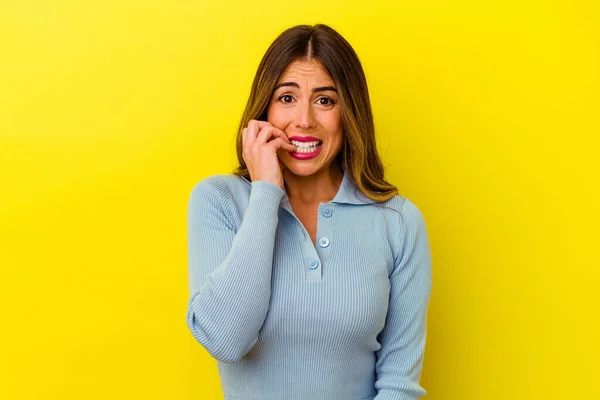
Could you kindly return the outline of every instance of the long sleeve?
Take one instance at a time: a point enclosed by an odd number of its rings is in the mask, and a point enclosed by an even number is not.
[[[273,256],[279,204],[285,192],[279,186],[265,181],[253,181],[249,203],[238,231],[231,221],[230,213],[234,206],[226,182],[216,174],[201,181],[192,189],[188,204],[188,273],[190,297],[186,319],[188,327],[197,341],[216,359],[225,363],[234,363],[250,351],[258,339],[258,333],[264,322],[269,308]]]
[[[373,400],[415,400],[426,395],[426,391],[420,385],[420,381],[426,338],[427,311],[432,285],[432,266],[428,235],[423,215],[415,204],[406,199],[401,210],[401,223],[399,243],[399,251],[394,261],[394,268],[390,276],[390,294],[388,311],[384,328],[377,338],[382,346],[377,352],[375,388],[378,392]]]

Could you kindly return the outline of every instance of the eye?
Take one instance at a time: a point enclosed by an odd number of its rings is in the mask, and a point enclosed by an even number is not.
[[[334,105],[335,103],[336,102],[332,99],[327,97],[322,97],[317,100],[319,101],[324,99],[329,101],[329,103],[319,103],[322,105]]]
[[[292,96],[287,94],[285,95],[283,95],[278,98],[279,101],[281,101],[281,99],[285,97],[286,98],[291,98]],[[283,101],[283,103],[288,103],[287,101]]]

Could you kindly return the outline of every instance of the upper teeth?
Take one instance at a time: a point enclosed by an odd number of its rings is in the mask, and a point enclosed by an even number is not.
[[[299,147],[314,147],[318,145],[319,143],[319,141],[307,142],[301,142],[293,140],[289,141],[296,146]]]

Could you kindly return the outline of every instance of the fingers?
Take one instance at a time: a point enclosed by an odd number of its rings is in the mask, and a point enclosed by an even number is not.
[[[248,126],[243,129],[242,132],[242,138],[244,149],[247,145],[251,145],[256,137],[259,129],[258,124],[259,121],[253,119],[249,121]]]
[[[296,147],[289,140],[285,132],[266,121],[261,121],[253,119],[248,122],[248,126],[242,130],[242,135],[243,147],[242,156],[252,179],[262,179],[270,181],[283,187],[281,174],[285,166],[280,158],[284,151],[290,152],[297,151]],[[273,164],[275,160],[278,160],[277,164]]]
[[[247,132],[248,128],[247,127],[242,130],[242,138],[243,148],[246,148],[247,138]]]
[[[273,126],[269,125],[270,126],[264,126],[260,131],[256,139],[255,143],[256,145],[260,145],[268,142],[271,137],[281,137],[283,133]]]
[[[249,121],[248,126],[248,130],[247,132],[252,139],[256,138],[257,137],[260,130],[267,126],[272,125],[269,123],[270,122],[253,119]]]
[[[296,146],[290,143],[285,133],[277,128],[272,126],[266,126],[262,128],[255,142],[255,146],[260,146],[266,143],[272,145],[276,150],[281,149],[289,151],[296,151]]]
[[[272,145],[277,149],[280,149],[288,151],[296,151],[296,147],[292,144],[281,138],[275,138],[268,143]]]
[[[260,121],[252,118],[249,122],[247,127],[243,129],[242,134],[243,144],[244,146],[252,144],[257,136],[260,129],[267,124],[270,124],[266,121]]]
[[[272,143],[275,149],[283,149],[287,151],[296,151],[296,147],[289,140],[287,136],[284,132],[267,121],[254,120],[249,120],[248,127],[243,129],[242,134],[244,147],[249,148],[255,146],[259,146],[266,143]]]
[[[280,137],[289,143],[287,136],[282,130],[274,126],[268,121],[262,121],[253,119],[249,121],[248,126],[245,133],[242,134],[246,137],[246,141],[248,141],[248,137],[252,143],[256,142],[262,144],[267,142],[272,137]]]
[[[286,143],[291,144],[291,143],[285,132],[279,129],[274,127],[274,128],[272,131],[272,135],[273,137],[277,137],[283,139]]]

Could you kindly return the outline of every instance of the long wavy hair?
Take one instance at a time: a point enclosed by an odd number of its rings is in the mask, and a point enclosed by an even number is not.
[[[236,143],[239,164],[232,173],[250,180],[250,175],[242,155],[243,149],[242,132],[252,118],[267,121],[267,110],[278,79],[290,62],[298,60],[318,60],[327,71],[337,87],[343,128],[343,144],[335,160],[346,172],[351,180],[360,192],[372,200],[382,202],[391,198],[399,192],[396,187],[384,179],[385,171],[377,149],[373,118],[366,78],[361,64],[357,55],[349,43],[335,30],[324,24],[311,25],[297,25],[286,30],[279,35],[268,48],[259,65],[252,85],[250,95],[238,128]]]

